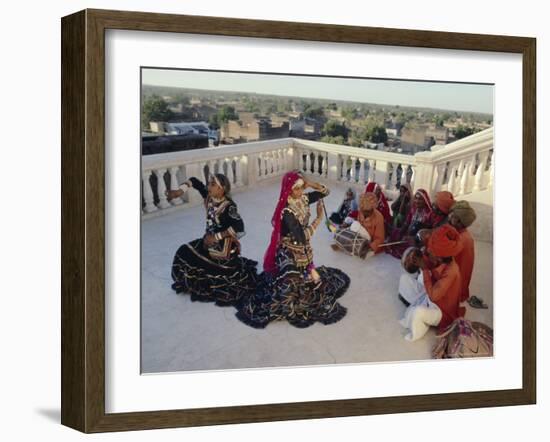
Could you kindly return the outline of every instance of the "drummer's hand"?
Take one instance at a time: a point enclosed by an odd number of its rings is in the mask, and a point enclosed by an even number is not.
[[[179,189],[175,190],[166,190],[165,193],[166,197],[167,195],[167,200],[170,201],[175,198],[176,198],[180,197],[183,193],[183,190]]]
[[[207,247],[210,246],[214,245],[217,241],[214,235],[210,234],[206,234],[203,239],[204,243]]]

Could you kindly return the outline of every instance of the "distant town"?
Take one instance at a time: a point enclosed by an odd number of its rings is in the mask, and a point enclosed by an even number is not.
[[[433,145],[444,145],[492,126],[493,116],[488,114],[436,109],[298,97],[293,97],[237,92],[214,91],[143,85],[141,118],[142,126],[142,151],[144,155],[202,148],[223,145],[292,137],[350,146],[412,155],[418,152],[430,150]]]

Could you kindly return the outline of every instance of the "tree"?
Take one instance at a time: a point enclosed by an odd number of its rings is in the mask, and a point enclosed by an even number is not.
[[[456,139],[460,139],[471,135],[475,132],[474,128],[460,125],[455,129],[454,134]]]
[[[357,111],[356,109],[351,107],[346,107],[348,108],[343,108],[341,112],[343,118],[344,117],[346,120],[350,121],[356,118],[357,118]]]
[[[322,107],[316,106],[318,107],[308,106],[304,111],[304,115],[306,118],[319,119],[324,117],[324,111]]]
[[[345,141],[346,141],[343,136],[340,135],[335,137],[327,136],[323,136],[320,141],[328,143],[336,144],[341,145],[345,145]]]
[[[282,100],[277,102],[277,112],[283,113],[288,112],[292,110],[290,103],[290,102]]]
[[[440,127],[443,126],[443,125],[445,121],[442,117],[435,115],[432,121],[436,124],[435,125]]]
[[[336,137],[340,136],[344,139],[347,140],[349,129],[344,125],[335,120],[329,120],[324,126],[322,131],[323,135],[331,137]]]
[[[251,101],[247,101],[244,103],[244,107],[247,112],[252,112],[252,113],[256,112],[260,112],[260,109],[257,103]]]
[[[386,130],[383,126],[376,126],[374,127],[368,131],[368,137],[371,142],[376,143],[384,143],[386,142],[388,138]]]
[[[188,96],[181,93],[179,93],[174,97],[173,102],[174,103],[178,104],[182,104],[182,106],[189,106],[190,104],[190,99]]]
[[[217,114],[218,124],[223,124],[230,120],[238,120],[238,116],[236,112],[235,111],[234,107],[226,105],[219,109]]]
[[[219,129],[220,125],[218,119],[218,114],[212,114],[209,118],[209,125],[211,129],[215,130]]]
[[[152,95],[152,96],[144,100],[142,112],[142,122],[143,128],[148,128],[151,121],[157,121],[161,122],[168,121],[173,117],[173,112],[168,108],[168,104],[158,95]]]

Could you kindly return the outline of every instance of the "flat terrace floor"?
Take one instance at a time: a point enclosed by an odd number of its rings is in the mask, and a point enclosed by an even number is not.
[[[236,320],[234,307],[219,307],[209,303],[191,302],[188,295],[177,295],[171,289],[171,264],[175,252],[180,245],[203,235],[205,220],[204,207],[196,206],[142,221],[142,321],[141,364],[143,373],[270,367],[297,366],[416,360],[430,359],[436,336],[433,329],[422,339],[413,343],[404,340],[405,331],[398,323],[406,307],[397,299],[399,277],[402,272],[400,261],[387,254],[380,254],[365,261],[332,250],[329,246],[333,235],[321,224],[312,241],[316,264],[341,268],[351,277],[351,286],[339,302],[348,309],[347,316],[337,323],[329,325],[316,324],[306,329],[298,329],[283,321],[270,323],[265,329],[254,329]],[[245,222],[246,234],[242,240],[242,254],[261,263],[271,232],[270,220],[279,192],[279,180],[264,183],[234,195],[239,211]],[[476,241],[476,260],[470,292],[483,298],[489,306],[487,310],[467,308],[466,318],[493,326],[493,243]],[[327,211],[335,210],[342,198],[347,187],[344,183],[330,183],[331,193],[326,199]]]

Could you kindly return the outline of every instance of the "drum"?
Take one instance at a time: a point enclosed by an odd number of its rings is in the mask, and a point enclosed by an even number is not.
[[[368,251],[370,250],[369,245],[370,241],[361,236],[360,234],[352,231],[349,228],[337,230],[334,237],[334,240],[339,249],[348,254],[354,256],[358,256],[363,259],[366,257]]]

